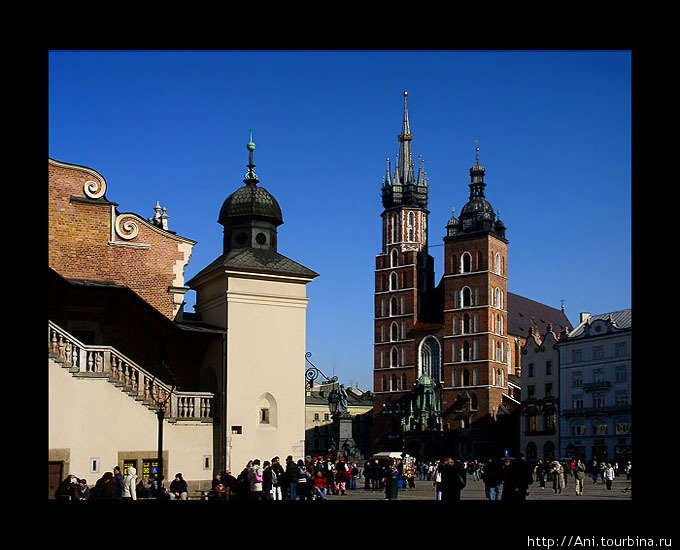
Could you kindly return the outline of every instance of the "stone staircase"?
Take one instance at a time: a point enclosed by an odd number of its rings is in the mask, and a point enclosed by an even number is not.
[[[48,356],[57,365],[69,371],[76,378],[105,378],[110,383],[152,411],[158,410],[159,402],[166,402],[165,419],[171,423],[196,421],[209,423],[213,422],[214,394],[210,392],[194,392],[178,391],[158,379],[126,356],[110,346],[86,345],[82,343],[52,321],[48,321]]]

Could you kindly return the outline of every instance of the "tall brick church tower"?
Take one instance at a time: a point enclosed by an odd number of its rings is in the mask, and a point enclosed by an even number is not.
[[[507,243],[504,226],[485,197],[484,167],[479,163],[479,148],[475,164],[470,169],[469,198],[457,218],[453,215],[447,224],[444,240],[444,275],[435,287],[434,262],[428,251],[428,183],[421,158],[418,174],[415,178],[411,147],[412,138],[405,92],[404,97],[404,114],[397,165],[392,174],[389,160],[382,188],[382,252],[375,257],[374,445],[376,450],[406,451],[427,460],[429,456],[464,456],[499,451],[498,415],[507,411],[509,348],[507,332]]]

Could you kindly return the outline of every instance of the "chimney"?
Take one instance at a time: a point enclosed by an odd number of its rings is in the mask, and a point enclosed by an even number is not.
[[[580,323],[582,323],[592,316],[591,315],[591,314],[587,312],[581,312],[580,315]]]

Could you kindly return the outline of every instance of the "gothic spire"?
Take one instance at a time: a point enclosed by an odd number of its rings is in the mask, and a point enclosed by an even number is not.
[[[411,146],[411,141],[413,137],[410,130],[410,126],[408,114],[407,99],[408,92],[404,91],[404,115],[402,127],[402,133],[397,137],[400,143],[399,164],[397,168],[401,182],[405,185],[415,182]]]

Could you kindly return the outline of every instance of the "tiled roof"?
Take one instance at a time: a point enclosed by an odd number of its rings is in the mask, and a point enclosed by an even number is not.
[[[223,254],[202,270],[187,283],[188,286],[195,279],[218,268],[225,267],[238,270],[257,271],[268,273],[272,273],[294,275],[300,275],[313,278],[319,276],[317,273],[294,261],[276,252],[266,249],[258,249],[251,248],[233,251],[227,254]]]
[[[584,322],[579,324],[569,335],[570,338],[579,336],[583,334],[587,324],[592,324],[593,321],[598,320],[602,320],[607,321],[611,318],[612,323],[620,330],[632,328],[632,309],[627,309],[618,311],[589,316]]]
[[[571,328],[571,324],[563,311],[509,292],[507,294],[508,328],[507,332],[512,335],[527,338],[529,328],[533,326],[540,334],[545,334],[548,329],[548,324],[552,324],[552,330],[557,335],[561,332],[563,327]]]

